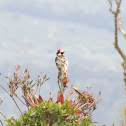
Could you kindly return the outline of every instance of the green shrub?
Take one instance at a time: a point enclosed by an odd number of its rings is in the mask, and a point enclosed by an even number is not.
[[[77,122],[77,121],[80,117],[81,116],[76,116],[76,113],[75,106],[71,107],[69,104],[69,101],[65,101],[64,104],[59,103],[61,102],[56,103],[50,100],[47,102],[48,101],[44,102],[46,103],[42,102],[39,104],[41,105],[37,105],[31,108],[30,109],[27,113],[26,110],[23,115],[18,119],[15,119],[11,118],[6,120],[8,124],[6,125],[9,126],[93,126],[93,125],[89,119],[87,117],[85,120]]]
[[[43,99],[41,95],[40,96],[41,86],[49,79],[45,74],[42,78],[39,74],[36,82],[30,79],[30,75],[28,69],[26,69],[23,73],[23,75],[18,75],[20,67],[18,64],[13,75],[7,77],[9,80],[8,86],[8,90],[6,90],[1,84],[0,87],[7,93],[8,93],[16,105],[18,110],[20,111],[21,115],[18,119],[14,119],[14,117],[9,118],[11,119],[6,119],[7,125],[8,126],[93,126],[91,118],[92,112],[96,109],[96,105],[101,101],[100,94],[101,94],[100,92],[98,96],[96,99],[88,92],[88,88],[87,91],[83,91],[76,88],[72,85],[71,86],[70,91],[65,100],[64,99],[64,95],[61,90],[59,83],[58,82],[59,90],[57,96],[57,100],[55,103],[52,99],[52,94],[50,91],[50,99],[46,101],[44,100]],[[21,102],[23,103],[24,107],[28,107],[28,111],[23,112],[15,99],[16,98]],[[24,99],[23,101],[17,94],[17,89],[21,89],[22,91],[22,95],[21,95]],[[70,99],[70,98],[73,93],[74,90],[75,92],[75,97],[74,99]],[[68,79],[64,80],[64,84],[67,85],[69,79],[67,78]],[[65,87],[64,91],[66,89],[66,85]]]

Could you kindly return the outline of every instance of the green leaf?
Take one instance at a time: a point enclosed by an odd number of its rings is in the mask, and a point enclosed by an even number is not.
[[[30,82],[30,85],[33,81],[32,79]]]
[[[36,85],[34,84],[30,87],[32,88]]]

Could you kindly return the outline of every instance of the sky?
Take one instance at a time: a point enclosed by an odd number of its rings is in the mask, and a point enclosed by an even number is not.
[[[1,58],[0,66],[0,70],[1,74],[0,78],[0,82],[7,90],[7,84],[8,80],[4,77],[8,75],[8,70],[11,69],[11,74],[13,73],[16,64],[20,64],[22,72],[26,68],[28,68],[30,72],[33,79],[37,78],[37,74],[42,73],[42,75],[45,74],[51,78],[43,87],[41,94],[45,99],[49,99],[49,92],[52,92],[55,97],[58,90],[57,81],[57,69],[54,61],[56,54],[57,49],[61,49],[65,50],[65,55],[69,61],[69,65],[68,69],[70,82],[69,83],[69,88],[71,84],[80,89],[86,90],[86,87],[91,87],[91,93],[92,91],[96,97],[101,90],[102,100],[97,107],[97,108],[94,112],[92,117],[94,121],[98,122],[98,126],[104,125],[110,126],[114,123],[118,126],[121,118],[122,110],[122,106],[126,105],[125,99],[125,95],[123,85],[123,70],[121,66],[122,60],[118,53],[114,48],[113,43],[114,39],[113,26],[113,15],[109,11],[109,4],[107,0],[90,0],[86,1],[78,0],[79,1],[73,0],[23,0],[19,1],[15,0],[0,0],[0,60]],[[13,102],[5,92],[0,87],[0,96],[4,101],[0,107],[0,111],[4,112],[8,117],[14,116],[15,117],[19,117],[20,114]],[[121,48],[125,51],[126,44],[124,39],[119,32],[119,43]],[[124,17],[125,8],[125,4],[123,1],[122,6],[122,17]],[[25,109],[23,105],[19,101],[19,103],[23,111]],[[122,18],[122,23],[125,23],[125,18]],[[3,120],[1,116],[0,117]]]

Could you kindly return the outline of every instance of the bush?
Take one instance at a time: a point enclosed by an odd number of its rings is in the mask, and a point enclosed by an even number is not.
[[[61,87],[58,82],[59,90],[57,97],[57,101],[55,103],[52,99],[52,93],[50,93],[50,99],[48,100],[43,100],[43,99],[40,94],[41,88],[41,86],[49,79],[45,74],[42,78],[39,74],[36,82],[30,79],[30,75],[28,69],[27,69],[23,72],[23,76],[19,75],[19,71],[20,67],[21,66],[17,65],[14,73],[11,77],[10,74],[7,78],[9,79],[8,88],[8,92],[1,84],[0,87],[2,88],[7,92],[12,99],[19,110],[21,114],[20,118],[15,120],[12,116],[9,120],[4,117],[6,120],[7,124],[7,126],[65,126],[93,126],[91,117],[92,113],[96,108],[96,105],[101,101],[100,94],[100,92],[96,99],[89,93],[88,92],[89,89],[86,91],[79,90],[72,85],[69,93],[64,102],[64,96],[63,92],[66,88],[69,81],[68,77],[67,77],[63,80],[64,88],[65,89],[61,90]],[[28,108],[28,111],[22,112],[22,111],[17,103],[15,99],[15,97],[19,100],[24,104],[24,106]],[[22,96],[24,100],[21,99],[17,94],[17,89],[21,89],[22,91]],[[73,94],[73,89],[75,92],[75,99],[70,100],[71,95]],[[39,97],[37,97],[37,94],[39,94]]]
[[[32,108],[27,112],[25,111],[23,115],[17,120],[18,119],[9,118],[11,119],[5,120],[8,122],[7,126],[83,126],[93,126],[93,125],[89,119],[87,118],[84,120],[79,122],[75,122],[80,118],[80,116],[76,116],[76,113],[75,106],[71,107],[69,104],[69,101],[65,101],[64,104],[58,103],[52,102],[54,101],[49,100],[48,102],[41,102],[39,106],[37,105]]]

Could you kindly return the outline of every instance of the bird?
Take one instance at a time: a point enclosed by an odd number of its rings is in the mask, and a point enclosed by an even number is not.
[[[60,81],[61,85],[61,92],[63,93],[64,92],[64,88],[67,86],[64,80],[66,80],[68,75],[67,71],[68,69],[68,61],[66,57],[64,56],[64,52],[66,52],[61,49],[58,49],[56,53],[56,56],[55,61],[58,71],[58,81]]]

